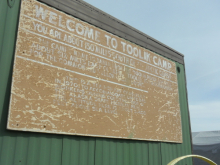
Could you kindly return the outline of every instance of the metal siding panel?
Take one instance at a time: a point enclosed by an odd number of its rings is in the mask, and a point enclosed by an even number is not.
[[[176,145],[178,144],[166,143],[161,143],[161,147],[162,159],[162,164],[167,164],[173,160],[174,159],[178,157]]]
[[[142,164],[145,165],[149,165],[148,160],[149,162],[149,143],[146,143],[142,144]]]
[[[181,111],[181,117],[182,125],[183,139],[183,144],[179,144],[181,145],[179,146],[180,148],[179,153],[180,155],[178,156],[183,156],[189,154],[186,151],[186,146],[184,145],[182,145],[186,143],[187,139],[184,137],[186,137],[185,134],[187,133],[185,129],[185,117],[184,113],[185,115],[184,110],[185,112],[184,104],[187,104],[184,101],[184,95],[183,97],[184,93],[182,92],[186,92],[184,90],[182,81],[185,81],[182,78],[182,74],[181,76],[182,71],[182,69],[179,75],[178,73],[178,78],[179,94],[180,105]],[[185,165],[187,163],[186,160],[183,160],[179,162],[178,165]],[[179,67],[179,64],[177,64],[177,67]]]
[[[156,142],[149,142],[148,147],[149,145],[149,165],[161,165],[161,154],[160,143]]]
[[[11,67],[13,57],[14,39],[16,35],[17,20],[18,16],[19,1],[16,1],[15,7],[14,8],[10,8],[6,5],[7,6],[3,6],[7,9],[7,15],[5,15],[5,20],[7,20],[4,24],[5,28],[4,35],[8,37],[3,38],[4,39],[2,43],[2,50],[0,53],[1,58],[0,63],[0,116],[0,164],[12,164],[13,162],[12,156],[14,152],[13,148],[14,148],[16,141],[16,139],[12,137],[8,134],[5,134],[7,118],[7,112],[9,100],[9,95],[11,80]],[[0,38],[2,39],[3,35]]]
[[[14,138],[13,138],[9,136],[5,136],[4,138],[1,138],[2,146],[1,144],[0,159],[0,164],[11,165],[13,165],[13,161],[14,151],[15,142]]]
[[[129,158],[129,151],[128,149],[126,153],[124,149],[125,145],[123,144],[123,140],[111,139],[97,138],[96,143],[95,164],[98,165],[110,165],[123,164],[125,163],[123,159],[124,157],[125,159]],[[126,145],[126,147],[127,149],[128,145]]]
[[[90,137],[74,136],[66,136],[65,134],[63,142],[62,161],[62,165],[94,165],[94,160],[95,142],[95,138]]]
[[[46,136],[48,135],[39,134],[41,135],[35,134],[31,134],[35,137],[31,138],[30,137],[31,133],[27,134],[14,131],[12,132],[6,131],[8,132],[3,134],[9,134],[3,138],[2,137],[3,143],[3,144],[1,148],[1,152],[0,156],[1,156],[0,164],[15,165],[19,164],[30,165],[61,165],[61,160],[62,142],[60,139],[59,141],[51,135]]]
[[[109,140],[105,140],[107,141],[103,140],[102,150],[103,148],[103,160],[102,164],[105,165],[110,165],[111,161],[110,163],[110,158],[112,153],[110,153],[110,148],[114,147],[112,146],[110,146],[110,138]]]
[[[28,149],[27,147],[28,152],[27,157],[27,165],[31,165],[46,164],[52,164],[49,159],[51,154],[50,151],[51,153],[53,146],[52,147],[53,143],[51,145],[50,137],[47,137],[47,135],[34,133],[27,133]],[[59,152],[61,145],[60,147],[60,142],[58,146],[57,146],[55,151],[53,151],[53,152],[57,151],[58,153],[54,155],[54,160],[55,158],[56,162],[52,162],[58,165],[61,161],[61,157]],[[52,161],[54,161],[53,159]]]
[[[118,162],[122,162],[121,159],[117,159],[118,151],[121,151],[118,147],[116,142],[113,142],[117,140],[110,139],[98,138],[96,140],[96,147],[95,160],[95,164],[98,165],[105,165],[116,164]],[[120,152],[123,153],[123,152],[124,151]],[[122,158],[122,155],[121,156]]]
[[[136,142],[130,141],[129,144],[130,148],[129,152],[130,150],[129,156],[130,160],[129,161],[129,165],[135,165],[136,164],[136,160],[135,157],[136,159],[135,145],[134,143]]]
[[[144,155],[143,152],[143,148],[144,146],[148,147],[147,145],[143,145],[148,143],[145,141],[132,141],[132,146],[133,144],[134,149],[131,148],[131,157],[132,157],[134,161],[133,161],[132,165],[142,165],[147,163],[145,162],[143,162],[143,158],[148,156],[149,155]]]
[[[120,165],[124,164],[129,165],[147,165],[148,163],[148,155],[149,153],[148,142],[145,141],[127,140],[107,139],[97,138],[96,143],[96,157],[95,164],[98,165]],[[156,157],[156,161],[160,158]],[[158,142],[157,147],[159,144]]]
[[[116,160],[116,164],[115,165],[125,164],[123,162],[123,154],[124,156],[123,149],[123,143],[124,142],[120,141],[117,143],[116,152],[115,154],[117,154]]]
[[[185,154],[183,150],[184,145],[182,144],[178,144],[177,147],[177,157],[183,156]],[[178,165],[182,165],[184,162],[181,161],[176,164]],[[185,164],[184,163],[184,165],[185,165]]]
[[[111,147],[110,148],[110,154],[111,152],[110,159],[110,164],[117,164],[117,143],[114,143],[114,141],[110,141],[109,145],[110,143],[110,146],[113,146]]]
[[[26,137],[22,136],[23,135],[19,133],[18,136],[15,141],[16,142],[14,148],[14,159],[13,164],[26,164],[27,162],[27,158],[26,160],[27,154],[28,152],[26,148],[28,147],[28,142]],[[22,149],[22,153],[21,151]]]
[[[187,137],[187,136],[189,133],[187,130],[188,123],[186,123],[186,112],[187,110],[185,104],[186,104],[185,95],[185,91],[183,83],[180,82],[183,82],[184,81],[183,76],[183,74],[180,74],[183,73],[183,71],[184,70],[180,69],[181,71],[179,75],[178,73],[179,82],[182,84],[180,84],[180,88],[179,92],[181,93],[180,98],[181,102],[180,100],[181,113],[182,121],[183,137],[183,141],[185,145],[186,146],[182,146],[183,148],[183,155],[187,155],[191,153],[187,152],[187,142],[190,140]],[[187,164],[187,162],[185,158],[184,160],[182,160],[180,164]],[[182,67],[180,66],[179,66],[180,68]]]
[[[142,165],[143,163],[143,158],[144,154],[143,156],[142,153],[143,147],[142,147],[144,143],[141,143],[137,141],[135,141],[135,150],[136,164],[138,165]]]
[[[62,135],[53,135],[53,137],[51,141],[50,148],[50,164],[53,165],[57,165],[61,164],[62,160],[61,154],[62,156],[63,140]]]
[[[73,139],[71,143],[71,141],[70,136],[69,138],[67,137],[63,139],[63,145],[62,160],[62,164],[68,165],[73,164],[74,159],[72,160],[76,154],[71,153],[74,151],[72,151],[72,145],[70,144],[73,143]],[[74,148],[76,148],[76,146],[73,147]]]
[[[50,154],[50,150],[49,146],[50,140],[45,137],[38,137],[37,141],[38,153],[36,154],[38,158],[38,160],[37,158],[38,164],[44,164],[42,165],[50,164],[50,160],[48,158]]]
[[[63,142],[63,156],[62,160],[63,160],[62,164],[68,165],[73,164],[73,165],[75,164],[79,164],[79,152],[80,144],[78,139],[72,139],[69,137],[67,138],[65,138]],[[64,157],[68,154],[69,154],[66,158]],[[68,152],[70,153],[67,153]]]
[[[0,0],[0,22],[1,20],[0,25],[0,62],[1,60],[1,55],[3,42],[4,36],[5,27],[6,21],[7,11],[8,7],[7,2],[6,0]]]
[[[102,149],[103,151],[102,147],[103,143],[102,145],[103,141],[103,139],[101,139],[97,138],[96,143],[95,149],[96,147],[95,154],[95,165],[102,165],[103,159],[102,161],[103,155]]]
[[[186,84],[184,66],[180,64],[177,63],[177,67],[180,67],[180,74],[178,74],[179,94],[180,98],[179,97],[180,102],[181,112],[182,121],[183,135],[183,142],[181,145],[181,150],[180,148],[181,155],[185,155],[192,154],[191,145],[191,140],[190,133],[191,135],[190,128],[189,113],[187,103],[186,88]],[[189,165],[192,164],[192,158],[189,158],[182,160],[180,164],[187,165],[185,164]]]
[[[129,140],[125,140],[127,141],[124,141],[123,149],[124,155],[123,157],[124,161],[123,159],[124,164],[129,165],[130,163],[130,149]]]
[[[7,165],[18,165],[16,164],[37,165],[39,164],[44,165],[60,165],[61,163],[62,139],[57,135],[49,135],[34,133],[25,132],[11,131],[6,130],[7,117],[10,93],[11,83],[11,76],[13,64],[13,59],[17,29],[18,16],[19,16],[20,1],[17,0],[12,8],[7,7],[7,13],[5,25],[4,35],[8,37],[3,38],[1,55],[0,68],[0,79],[1,77],[0,86],[0,147],[0,164]]]

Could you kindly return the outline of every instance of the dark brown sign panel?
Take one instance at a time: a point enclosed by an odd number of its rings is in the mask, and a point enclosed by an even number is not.
[[[63,134],[105,137],[146,140],[175,142],[182,143],[182,133],[178,91],[177,76],[175,63],[141,47],[64,13],[36,1],[30,0],[29,1],[23,0],[22,2],[13,74],[13,83],[12,85],[10,106],[7,129],[16,130]]]

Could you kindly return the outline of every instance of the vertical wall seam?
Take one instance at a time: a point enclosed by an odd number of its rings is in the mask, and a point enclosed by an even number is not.
[[[162,165],[163,161],[162,158],[163,160],[162,155],[162,142],[160,142],[159,147],[160,147],[159,151],[161,152],[159,152],[160,158],[160,165]]]
[[[97,138],[95,138],[94,143],[94,165],[96,165],[96,142]]]
[[[64,164],[63,163],[63,153],[64,141],[63,143],[64,139],[64,136],[62,136],[62,140],[61,153],[61,161],[60,165]]]
[[[150,165],[150,157],[149,150],[150,152],[149,147],[150,147],[148,142],[148,165]]]
[[[185,65],[183,66],[184,70],[184,74],[185,84],[186,98],[187,104],[186,102],[187,106],[188,118],[188,123],[189,123],[188,127],[189,125],[190,137],[191,148],[191,152],[193,155],[193,151],[192,138],[192,134],[191,127],[190,112],[189,107],[188,96],[187,83],[186,74]],[[193,158],[189,158],[192,159],[192,163],[194,164],[194,159]]]
[[[0,18],[5,20],[0,23],[3,25],[2,28],[3,26],[2,31],[2,35],[3,35],[0,39],[0,44],[1,42],[0,47],[0,63],[1,61],[2,51],[3,41],[4,43],[5,33],[4,34],[5,30],[7,19],[6,20],[8,11],[8,6],[6,5],[7,6],[6,9],[5,13],[6,13],[4,18]],[[3,13],[2,12],[4,11],[0,11],[1,12],[1,16],[3,16]]]

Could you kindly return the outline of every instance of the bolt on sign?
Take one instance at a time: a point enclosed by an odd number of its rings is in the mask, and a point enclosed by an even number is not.
[[[144,140],[161,141],[182,143],[182,133],[176,67],[175,63],[146,49],[94,26],[39,2],[32,0],[23,0],[21,6],[20,17],[17,40],[13,72],[13,79],[7,129],[15,130],[74,135],[116,138]]]

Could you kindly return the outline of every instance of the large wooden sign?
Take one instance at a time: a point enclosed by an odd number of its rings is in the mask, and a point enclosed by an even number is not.
[[[182,143],[182,133],[178,91],[177,76],[175,63],[159,55],[89,24],[41,3],[33,0],[22,0],[21,9],[13,73],[13,81],[11,95],[10,107],[7,128],[13,130],[29,131],[62,134],[90,136],[131,139],[174,142]]]

